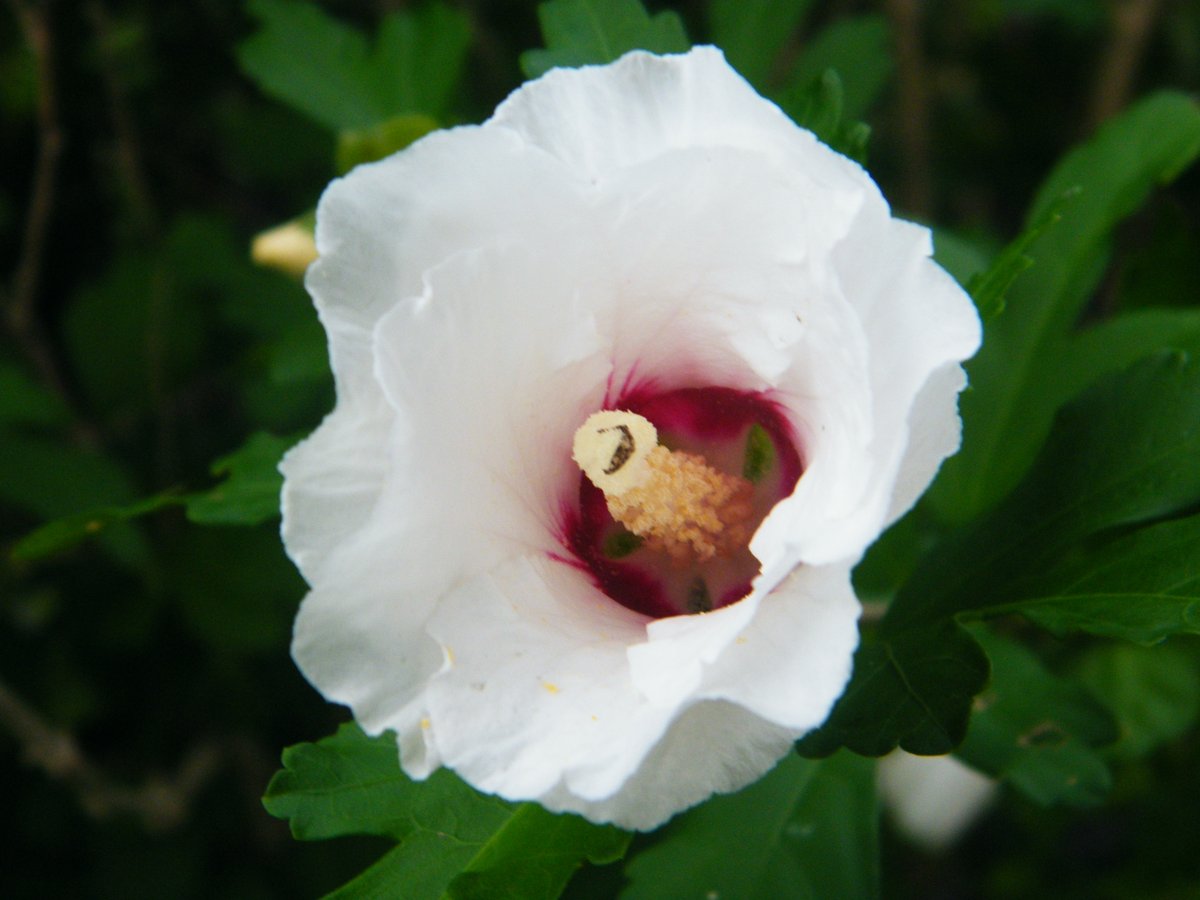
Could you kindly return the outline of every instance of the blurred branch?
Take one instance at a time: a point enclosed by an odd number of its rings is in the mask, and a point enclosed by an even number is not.
[[[67,393],[52,354],[43,337],[34,311],[45,252],[45,243],[55,196],[58,162],[62,151],[63,137],[59,122],[56,83],[54,75],[54,48],[48,15],[50,1],[9,0],[34,59],[38,94],[37,109],[38,147],[20,254],[8,293],[5,314],[10,331],[46,383],[61,394]]]
[[[195,748],[186,758],[172,777],[150,777],[139,787],[129,787],[113,782],[86,758],[78,744],[70,734],[54,729],[5,683],[0,680],[0,723],[13,733],[21,744],[27,760],[54,780],[67,784],[75,790],[85,811],[95,819],[104,819],[116,814],[125,813],[137,816],[149,831],[163,831],[180,825],[187,817],[194,797],[211,778],[221,764],[224,753],[216,743],[210,742]]]
[[[122,188],[129,211],[135,237],[145,245],[154,246],[159,236],[158,216],[146,178],[140,141],[119,56],[116,51],[119,46],[112,18],[102,0],[90,0],[85,8],[94,36],[101,79],[104,85],[114,141],[113,163],[117,182]],[[156,478],[161,482],[169,481],[173,474],[175,418],[167,383],[167,337],[171,308],[171,276],[161,255],[156,263],[148,300],[149,320],[146,335],[146,346],[149,365],[149,385],[157,414],[155,418],[156,434],[155,460]]]
[[[1147,45],[1162,8],[1162,0],[1114,0],[1110,4],[1111,32],[1107,48],[1099,60],[1098,73],[1090,109],[1090,131],[1120,111],[1129,101],[1138,69]]]
[[[139,238],[146,239],[152,237],[156,229],[156,216],[144,173],[140,144],[129,104],[127,91],[114,50],[116,44],[112,22],[107,9],[99,0],[91,0],[86,9],[95,36],[101,76],[106,90],[115,143],[115,162],[118,177],[123,185]]]
[[[920,31],[920,0],[885,0],[884,6],[894,37],[897,59],[899,131],[902,145],[905,176],[900,195],[900,204],[917,218],[928,219],[932,214],[933,196],[929,128],[928,96]]]

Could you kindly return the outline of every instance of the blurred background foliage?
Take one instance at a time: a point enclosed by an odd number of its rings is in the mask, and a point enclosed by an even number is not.
[[[301,679],[287,653],[291,619],[305,587],[279,547],[275,461],[333,405],[323,335],[297,276],[251,262],[254,236],[310,212],[329,178],[443,125],[481,121],[524,77],[566,60],[544,49],[533,0],[465,0],[443,4],[333,0],[303,7],[290,1],[8,0],[0,17],[0,274],[4,316],[0,355],[0,670],[0,897],[304,897],[334,889],[376,858],[387,843],[364,838],[298,845],[259,802],[283,746],[329,734],[343,718]],[[676,13],[694,43],[721,34],[730,62],[795,115],[834,95],[841,114],[813,124],[828,142],[867,161],[898,213],[937,226],[939,256],[959,278],[974,273],[1018,231],[1035,191],[1059,156],[1132,101],[1158,87],[1200,90],[1200,5],[1186,0],[783,0],[773,3],[648,3],[651,13]],[[1199,673],[1194,639],[1176,639],[1150,662],[1140,647],[1036,637],[1041,658],[1109,701],[1122,736],[1104,752],[1113,775],[1103,808],[1044,808],[1010,791],[951,854],[919,850],[885,829],[883,879],[885,897],[1197,897],[1200,881],[1193,822],[1200,804]],[[1122,225],[1088,317],[1120,310],[1195,307],[1200,299],[1200,175],[1192,168]],[[610,896],[625,877],[616,866],[587,872],[571,887],[578,896]],[[750,8],[774,17],[775,47],[738,36]],[[655,33],[669,51],[677,31],[656,17]]]

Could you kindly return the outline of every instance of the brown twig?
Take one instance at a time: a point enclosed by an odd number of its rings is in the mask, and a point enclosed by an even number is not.
[[[1099,61],[1097,76],[1090,107],[1090,125],[1092,130],[1121,110],[1129,101],[1138,69],[1147,45],[1162,8],[1162,0],[1114,0],[1110,5],[1111,31],[1108,44]]]
[[[122,813],[137,816],[149,831],[163,831],[176,827],[187,819],[193,799],[220,767],[224,753],[215,742],[203,744],[190,752],[172,777],[151,776],[141,786],[131,787],[114,782],[86,757],[72,736],[49,725],[9,686],[0,680],[0,720],[17,738],[29,763],[41,769],[51,778],[74,788],[86,813],[97,819],[105,819]]]
[[[900,203],[909,213],[928,220],[932,215],[933,193],[929,130],[929,105],[920,30],[920,0],[885,0],[885,11],[890,21],[895,42],[898,84],[899,137],[903,148],[905,176],[900,195]]]
[[[65,386],[43,337],[34,311],[44,261],[46,237],[54,204],[58,164],[63,145],[63,136],[59,121],[54,64],[54,47],[47,12],[50,1],[32,2],[9,0],[19,22],[25,39],[34,57],[38,90],[37,107],[38,146],[20,256],[9,288],[5,313],[8,327],[45,382],[60,393],[65,394]]]

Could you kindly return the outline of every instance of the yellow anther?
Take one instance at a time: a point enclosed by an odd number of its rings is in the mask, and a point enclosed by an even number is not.
[[[744,548],[751,534],[750,520],[753,513],[753,486],[747,480],[713,469],[702,456],[657,445],[657,431],[647,419],[627,411],[604,411],[592,415],[575,434],[573,456],[585,474],[604,493],[609,513],[631,532],[645,538],[645,548],[662,551],[678,562],[703,561]]]

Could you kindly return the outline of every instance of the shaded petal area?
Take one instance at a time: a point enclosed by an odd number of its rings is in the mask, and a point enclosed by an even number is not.
[[[450,663],[431,681],[428,694],[438,747],[447,765],[484,790],[515,799],[536,798],[553,809],[580,812],[594,820],[611,821],[626,828],[649,829],[714,792],[736,790],[765,773],[794,740],[794,732],[761,719],[731,703],[698,700],[680,705],[654,703],[637,690],[624,665],[625,648],[643,635],[643,618],[607,602],[571,568],[534,557],[512,562],[458,589],[442,603],[429,628],[446,648]]]

